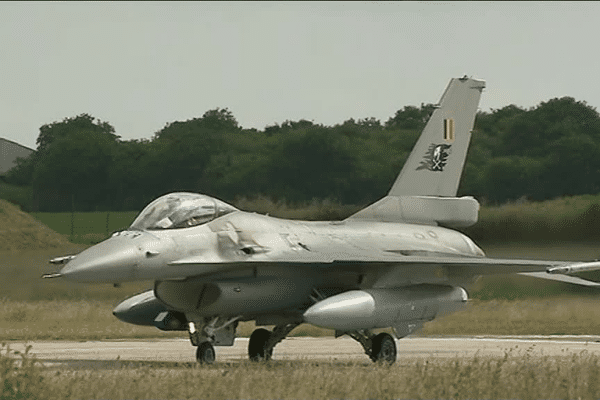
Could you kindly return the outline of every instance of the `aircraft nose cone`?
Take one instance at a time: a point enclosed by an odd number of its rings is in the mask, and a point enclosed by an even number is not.
[[[115,283],[134,280],[136,268],[142,256],[142,252],[139,247],[126,238],[117,237],[113,237],[90,248],[77,255],[75,259],[69,261],[60,273],[65,279],[80,282]]]

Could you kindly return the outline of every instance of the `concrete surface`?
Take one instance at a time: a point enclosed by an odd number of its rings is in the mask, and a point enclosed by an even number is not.
[[[119,366],[128,361],[133,362],[195,363],[195,350],[187,339],[159,339],[155,340],[92,341],[80,342],[58,341],[45,341],[10,344],[10,349],[23,351],[26,345],[32,345],[31,353],[47,365],[54,366],[65,365],[75,367],[107,368]],[[514,354],[547,355],[572,355],[583,351],[600,355],[600,336],[554,336],[550,337],[536,336],[504,337],[467,337],[405,338],[397,341],[398,361],[431,358],[473,357],[476,353],[482,357],[502,357],[508,350]],[[318,338],[295,338],[286,339],[274,349],[273,360],[357,361],[371,363],[359,344],[350,338],[344,337],[336,339],[330,337]],[[238,362],[247,359],[248,338],[237,338],[233,347],[216,347],[217,362]]]

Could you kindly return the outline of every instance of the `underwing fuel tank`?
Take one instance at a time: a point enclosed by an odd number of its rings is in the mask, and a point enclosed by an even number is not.
[[[408,323],[415,323],[419,324],[433,319],[437,316],[448,314],[459,310],[465,305],[468,299],[466,291],[460,287],[432,285],[419,285],[394,289],[377,289],[353,290],[330,297],[318,302],[303,313],[304,321],[322,327],[344,331],[402,326]]]
[[[155,297],[153,290],[150,290],[129,298],[118,304],[113,311],[113,315],[124,322],[139,325],[154,326],[162,330],[187,330],[187,321],[184,314],[170,310]]]

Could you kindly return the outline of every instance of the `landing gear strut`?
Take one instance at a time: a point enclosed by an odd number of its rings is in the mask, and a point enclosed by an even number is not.
[[[387,333],[381,333],[376,335],[367,330],[361,330],[357,331],[340,333],[336,332],[336,337],[347,334],[361,344],[366,353],[373,362],[382,363],[390,365],[396,361],[397,353],[396,343],[393,337]]]
[[[260,328],[255,330],[250,337],[248,349],[249,359],[252,361],[267,361],[271,359],[274,347],[280,342],[296,327],[301,324],[299,323],[293,323],[281,325],[277,325],[272,332],[266,329]]]
[[[235,332],[240,316],[228,319],[217,317],[210,319],[206,318],[197,323],[193,322],[189,322],[189,335],[192,345],[197,347],[196,354],[196,360],[202,364],[211,364],[215,362],[215,352],[213,344],[219,346],[229,346],[233,345],[235,337]]]

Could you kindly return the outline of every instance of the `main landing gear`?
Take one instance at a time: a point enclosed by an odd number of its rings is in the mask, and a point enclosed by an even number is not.
[[[214,347],[210,342],[204,341],[198,345],[196,352],[196,357],[197,361],[201,364],[210,364],[214,363],[215,359],[216,359]]]
[[[373,362],[391,365],[396,361],[397,353],[396,343],[393,337],[387,333],[381,333],[376,335],[367,330],[358,330],[360,331],[346,332],[340,332],[336,331],[336,337],[346,334],[348,335],[361,344],[365,352]]]
[[[239,317],[228,319],[218,318],[211,319],[206,319],[198,323],[189,322],[189,334],[192,345],[197,347],[196,354],[197,361],[201,364],[211,364],[215,362],[215,354],[214,345],[221,346],[229,346],[233,345],[235,337],[235,331],[238,323]],[[267,361],[271,359],[274,347],[286,337],[297,326],[302,322],[295,322],[286,324],[278,325],[271,331],[261,328],[255,330],[252,334],[249,341],[248,352],[251,361]]]
[[[266,329],[261,328],[257,329],[251,334],[249,342],[248,351],[249,359],[252,361],[267,361],[271,359],[274,347],[280,342],[296,327],[301,323],[289,323],[291,324],[277,325],[272,332]]]
[[[235,337],[235,331],[238,323],[239,317],[228,319],[215,318],[211,320],[204,320],[201,324],[201,328],[197,329],[195,323],[189,322],[189,333],[192,344],[197,347],[196,354],[197,361],[202,364],[211,364],[215,362],[215,354],[214,345],[227,346],[233,345]],[[348,332],[336,331],[336,337],[346,334],[361,344],[366,354],[374,362],[391,365],[396,361],[397,353],[396,343],[393,337],[387,333],[380,333],[376,335],[368,330],[359,330]],[[295,328],[302,322],[295,322],[286,324],[277,325],[272,331],[262,328],[257,329],[251,334],[248,347],[248,353],[250,361],[267,361],[271,359],[274,347],[284,339]]]

